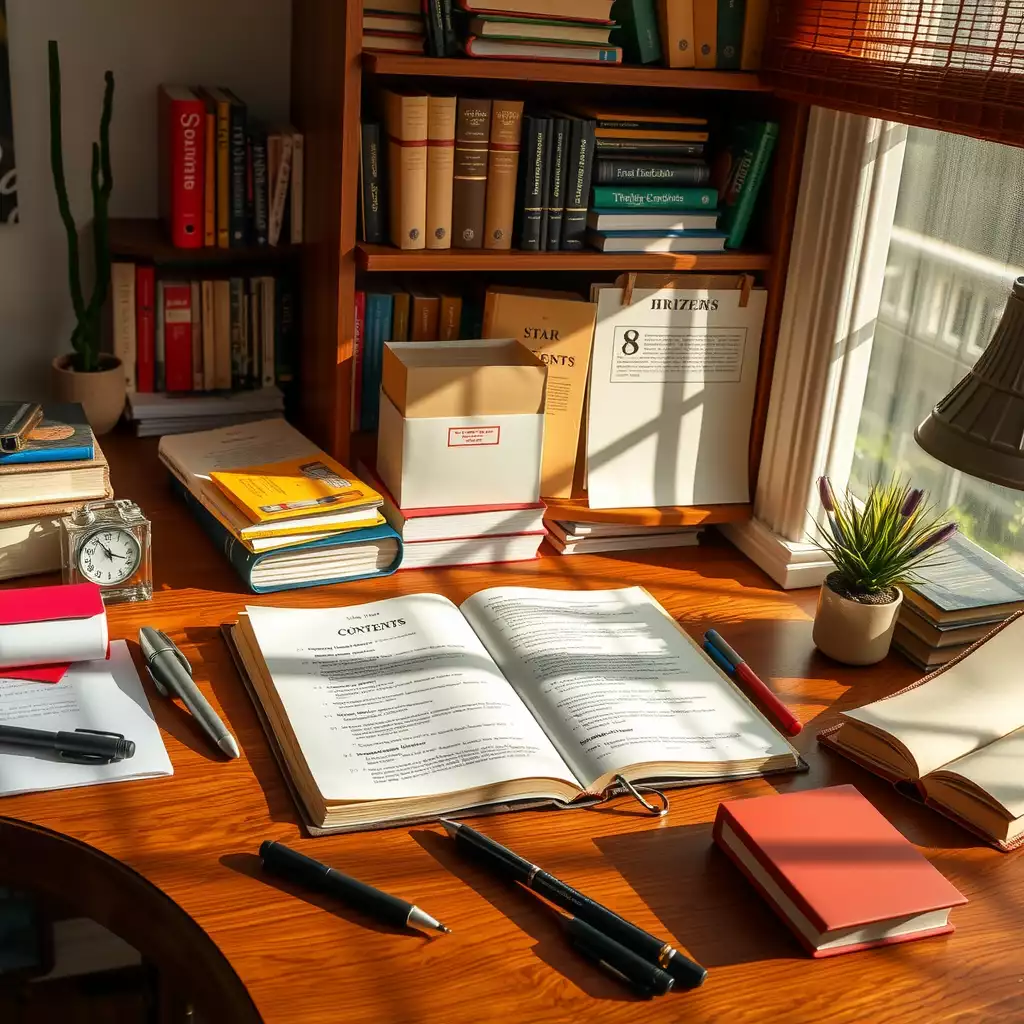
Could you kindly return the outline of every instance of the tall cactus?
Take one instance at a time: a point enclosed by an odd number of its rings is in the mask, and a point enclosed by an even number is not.
[[[57,41],[50,40],[48,46],[49,66],[51,166],[60,214],[67,235],[69,282],[76,323],[71,340],[76,357],[74,368],[85,373],[99,370],[102,315],[110,284],[110,261],[108,207],[113,184],[109,144],[109,131],[113,106],[114,78],[111,71],[105,72],[105,87],[98,142],[92,143],[91,187],[93,200],[95,280],[91,297],[86,303],[82,286],[78,230],[72,213],[65,180],[62,141],[61,75]]]

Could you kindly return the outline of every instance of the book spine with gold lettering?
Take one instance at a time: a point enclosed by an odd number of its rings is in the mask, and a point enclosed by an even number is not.
[[[493,250],[507,250],[511,248],[524,101],[495,100],[492,104],[487,181],[483,248]]]
[[[456,97],[430,97],[428,101],[426,232],[426,249],[445,249],[451,247],[451,240],[455,139]]]
[[[491,101],[472,98],[459,98],[457,106],[457,117],[454,165],[452,230],[452,246],[460,248],[482,248],[488,168],[488,147],[490,135]]]
[[[405,95],[387,91],[385,95],[385,126],[388,138],[390,233],[392,243],[401,249],[413,250],[425,248],[427,191],[427,153],[428,97],[424,95]]]

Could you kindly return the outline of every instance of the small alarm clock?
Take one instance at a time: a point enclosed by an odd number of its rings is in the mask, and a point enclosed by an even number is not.
[[[65,583],[91,582],[100,586],[105,603],[148,601],[153,596],[150,538],[150,523],[136,503],[123,499],[86,503],[60,521],[63,577]]]

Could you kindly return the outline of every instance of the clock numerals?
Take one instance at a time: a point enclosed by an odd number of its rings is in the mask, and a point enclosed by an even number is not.
[[[84,578],[101,586],[113,586],[124,582],[132,577],[138,569],[141,557],[141,548],[135,537],[125,529],[97,530],[85,538],[79,552],[79,568]]]

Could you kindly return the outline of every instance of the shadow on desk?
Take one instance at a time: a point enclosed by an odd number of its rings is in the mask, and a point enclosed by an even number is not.
[[[618,982],[604,975],[600,969],[576,953],[565,936],[555,911],[537,896],[513,882],[502,880],[474,864],[457,851],[451,840],[427,829],[412,829],[409,835],[448,871],[473,889],[519,928],[536,940],[533,950],[537,957],[560,973],[585,993],[594,998],[611,1001],[637,1002],[644,1001]]]

